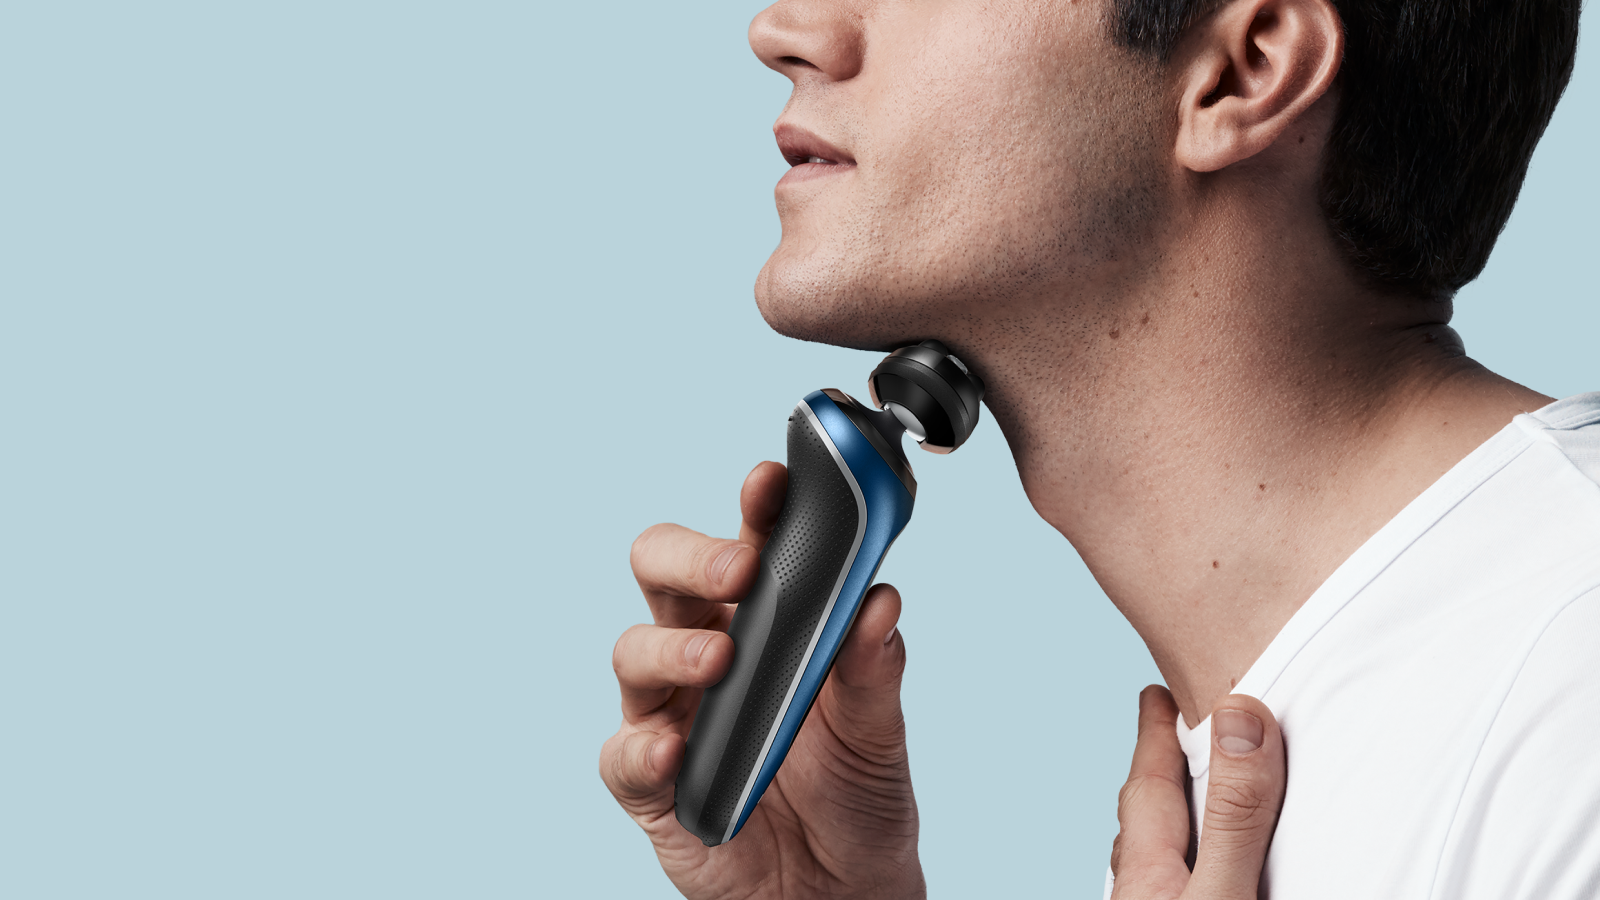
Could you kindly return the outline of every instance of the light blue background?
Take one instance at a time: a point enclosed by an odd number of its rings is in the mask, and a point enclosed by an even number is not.
[[[643,837],[609,799],[595,773],[597,749],[619,719],[608,657],[615,635],[645,615],[625,563],[632,536],[660,519],[731,534],[741,476],[759,459],[781,457],[783,418],[796,398],[823,385],[859,392],[875,356],[786,341],[766,330],[749,297],[753,276],[778,236],[769,191],[784,167],[768,132],[788,86],[749,55],[743,31],[760,2],[549,4],[476,2],[80,3],[11,3],[0,21],[0,896],[11,898],[633,897],[670,895]],[[1030,512],[998,432],[987,422],[959,455],[916,458],[924,503],[881,575],[903,588],[910,659],[906,697],[928,879],[938,896],[1097,896],[1131,741],[1136,692],[1157,673],[1066,544]],[[1475,356],[1555,396],[1597,387],[1600,68],[1592,12],[1585,54],[1488,274],[1460,297],[1458,321]]]

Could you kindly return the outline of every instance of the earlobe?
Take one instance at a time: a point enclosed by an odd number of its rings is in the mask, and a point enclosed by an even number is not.
[[[1173,67],[1181,86],[1176,153],[1178,164],[1198,173],[1216,171],[1261,153],[1332,86],[1343,57],[1343,27],[1331,0],[1233,0],[1193,25],[1174,56]]]

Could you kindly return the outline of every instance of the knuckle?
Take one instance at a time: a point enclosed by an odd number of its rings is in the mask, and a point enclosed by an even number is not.
[[[648,739],[640,741],[641,735],[637,733],[627,737],[622,741],[614,758],[613,777],[613,787],[619,792],[628,792],[634,790],[638,781],[638,774],[641,768],[639,759],[642,747],[648,746]]]
[[[711,585],[710,570],[714,560],[730,542],[708,538],[704,538],[696,542],[686,557],[686,580],[697,590],[703,591]]]
[[[664,635],[664,639],[657,641],[655,649],[656,665],[659,672],[681,674],[689,668],[684,655],[686,641],[691,638],[694,632],[680,629],[674,629]]]
[[[1130,809],[1137,803],[1137,799],[1142,789],[1139,779],[1130,778],[1121,788],[1118,795],[1118,808],[1119,816],[1126,810]]]
[[[752,562],[758,557],[752,546],[740,540],[708,540],[702,549],[700,560],[696,568],[696,585],[702,599],[730,602],[740,599],[748,586],[748,580],[753,571]]]
[[[602,746],[599,758],[599,775],[609,790],[615,793],[618,788],[617,774],[619,761],[622,754],[622,746],[625,739],[620,731],[606,741]]]
[[[628,756],[628,747],[626,741],[611,758],[609,776],[604,779],[612,793],[620,796],[627,793],[630,786]]]
[[[1118,813],[1120,818],[1125,812],[1144,804],[1153,792],[1172,789],[1174,783],[1171,779],[1152,773],[1141,773],[1130,777],[1120,790],[1118,797]]]
[[[1208,784],[1205,805],[1205,814],[1209,820],[1214,818],[1221,823],[1250,823],[1264,810],[1269,811],[1266,798],[1258,787],[1245,780],[1228,778],[1214,779]]]

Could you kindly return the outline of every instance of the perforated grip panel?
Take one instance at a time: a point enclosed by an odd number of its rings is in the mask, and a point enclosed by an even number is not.
[[[860,522],[856,496],[831,453],[806,416],[799,412],[791,417],[788,432],[789,481],[782,511],[761,556],[760,570],[754,587],[739,605],[729,631],[736,648],[730,673],[704,694],[689,737],[685,760],[676,785],[676,811],[679,822],[709,845],[720,844],[738,812],[739,801],[789,693],[836,585],[849,565]]]

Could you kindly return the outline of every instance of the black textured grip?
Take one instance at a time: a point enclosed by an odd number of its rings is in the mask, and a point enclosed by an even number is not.
[[[736,650],[730,673],[704,694],[690,733],[684,763],[676,784],[676,814],[681,823],[708,845],[721,844],[738,809],[739,801],[802,662],[838,579],[849,563],[860,522],[856,496],[828,448],[801,410],[790,418],[788,433],[788,485],[782,511],[763,551],[757,581],[737,610],[729,630]]]

